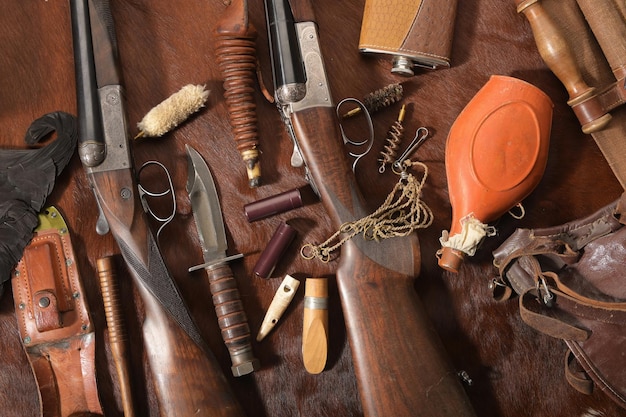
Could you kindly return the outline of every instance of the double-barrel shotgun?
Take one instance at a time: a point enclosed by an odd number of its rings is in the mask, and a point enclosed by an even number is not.
[[[70,0],[70,6],[75,64],[79,126],[79,154],[95,196],[100,213],[96,228],[99,234],[111,232],[116,241],[144,305],[145,318],[142,324],[142,334],[149,365],[153,378],[161,416],[210,416],[233,417],[244,416],[217,361],[202,338],[186,306],[179,289],[168,271],[149,226],[139,198],[124,107],[123,90],[117,56],[117,42],[108,0]]]
[[[427,316],[414,287],[414,280],[420,269],[420,255],[418,237],[414,234],[371,242],[358,236],[346,242],[342,247],[336,276],[363,409],[366,416],[385,416],[466,417],[475,415],[458,377],[446,356],[444,348]],[[360,191],[345,152],[335,108],[333,104],[319,44],[312,6],[308,1],[266,0],[265,4],[273,71],[276,102],[294,142],[293,163],[302,160],[308,177],[336,227],[348,222],[353,222],[369,214],[366,202]]]

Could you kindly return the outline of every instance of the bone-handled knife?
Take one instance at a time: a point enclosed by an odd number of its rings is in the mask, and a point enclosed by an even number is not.
[[[227,261],[241,256],[226,256],[227,240],[218,196],[214,181],[206,162],[198,152],[190,146],[186,145],[188,164],[188,175],[186,189],[190,199],[194,218],[202,249],[204,264],[189,270],[205,268],[208,277],[212,298],[222,336],[230,355],[232,364],[231,369],[234,376],[242,376],[259,369],[260,363],[254,356],[250,341],[250,330],[235,279]]]

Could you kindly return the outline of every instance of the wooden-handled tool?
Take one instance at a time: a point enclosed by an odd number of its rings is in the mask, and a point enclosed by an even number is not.
[[[531,26],[540,55],[551,70],[559,79],[565,87],[569,95],[568,105],[572,108],[580,122],[584,133],[591,133],[604,129],[611,119],[611,115],[604,110],[598,98],[595,88],[591,87],[584,81],[576,61],[565,38],[560,32],[557,26],[543,8],[539,0],[515,0],[518,12],[525,15]]]
[[[328,286],[326,278],[307,278],[305,284],[304,312],[303,317],[302,354],[305,368],[310,374],[317,374],[322,372],[326,364],[328,347]]]
[[[216,60],[223,79],[224,93],[234,140],[237,148],[245,164],[250,188],[258,187],[261,183],[260,151],[258,138],[256,104],[254,100],[254,86],[257,67],[255,42],[257,35],[256,30],[249,20],[248,15],[248,0],[237,0],[230,3],[221,18],[214,34]]]

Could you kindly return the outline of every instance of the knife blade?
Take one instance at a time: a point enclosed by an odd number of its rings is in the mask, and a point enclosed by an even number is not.
[[[223,340],[230,354],[232,364],[231,369],[234,376],[242,376],[250,373],[260,368],[260,363],[254,356],[250,341],[250,329],[233,273],[227,261],[241,256],[226,257],[227,243],[225,228],[216,187],[208,166],[203,158],[193,147],[186,145],[186,149],[188,164],[188,174],[186,190],[190,198],[194,220],[199,237],[205,263],[195,269],[204,268],[208,277],[212,298]]]

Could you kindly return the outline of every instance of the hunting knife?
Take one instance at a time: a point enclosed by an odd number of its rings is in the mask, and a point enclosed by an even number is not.
[[[236,282],[228,262],[243,255],[227,256],[227,241],[223,219],[216,187],[208,166],[200,154],[192,146],[186,145],[188,165],[188,175],[186,189],[190,199],[194,218],[201,245],[204,260],[204,264],[188,269],[191,271],[204,268],[206,271],[221,333],[230,355],[232,364],[231,369],[234,376],[240,376],[248,374],[260,368],[259,360],[254,357],[250,341],[250,330],[240,297]]]

